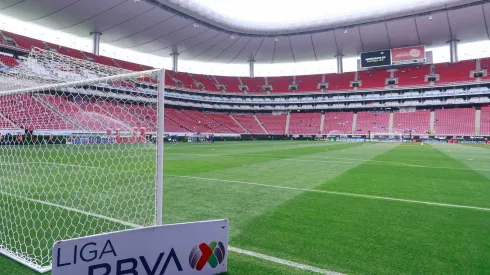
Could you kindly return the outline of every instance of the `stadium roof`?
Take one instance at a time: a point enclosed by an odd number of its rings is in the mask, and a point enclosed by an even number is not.
[[[348,56],[354,56],[364,51],[422,44],[430,46],[439,46],[452,39],[468,42],[489,39],[490,1],[450,0],[390,0],[331,1],[323,0],[279,1],[252,0],[242,1],[217,0],[14,0],[1,0],[0,13],[29,22],[82,37],[89,37],[91,32],[102,32],[102,42],[123,48],[164,56],[177,52],[181,59],[206,62],[233,63],[244,63],[253,58],[258,63],[296,62],[331,59],[338,53]]]

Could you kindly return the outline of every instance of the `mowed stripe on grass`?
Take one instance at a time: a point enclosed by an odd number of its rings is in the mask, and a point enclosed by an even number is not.
[[[234,245],[250,250],[349,274],[486,274],[490,268],[490,253],[488,228],[490,228],[490,212],[436,207],[398,202],[336,196],[328,196],[318,193],[304,193],[286,202],[248,224],[247,228],[234,239]],[[364,164],[354,168],[333,180],[318,187],[319,190],[341,189],[342,183],[346,185],[345,190],[360,192],[381,192],[392,197],[401,195],[419,197],[422,192],[429,192],[440,200],[459,196],[455,181],[450,185],[447,192],[456,192],[450,195],[435,194],[431,186],[437,177],[433,175],[420,176],[420,169],[411,172],[409,167],[391,167],[377,170],[371,165]],[[442,165],[459,167],[462,165],[429,146],[421,147],[401,145],[375,158],[381,160],[406,160],[407,162],[427,164],[437,162]],[[482,180],[480,174],[471,171],[460,174],[454,173],[458,180],[469,182]],[[481,203],[477,195],[475,201],[467,200],[467,203],[477,205]],[[410,194],[408,185],[413,181],[418,181]],[[410,178],[398,182],[397,176]],[[397,188],[391,188],[390,185],[401,186],[402,192]],[[438,173],[437,169],[427,169],[433,173]],[[430,187],[423,190],[417,190],[426,185]],[[449,178],[441,174],[442,179]]]

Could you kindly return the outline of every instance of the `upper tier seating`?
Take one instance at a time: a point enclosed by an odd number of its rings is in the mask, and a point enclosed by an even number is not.
[[[360,89],[368,89],[384,87],[386,86],[385,83],[386,79],[390,77],[390,73],[385,69],[377,69],[379,70],[360,71],[358,74],[358,80],[362,82],[362,86],[361,84]]]
[[[289,130],[289,134],[309,134],[316,135],[320,134],[321,113],[291,113],[290,120]]]
[[[440,75],[440,79],[435,83],[446,83],[463,82],[474,81],[474,78],[470,78],[470,72],[476,70],[476,60],[464,60],[466,61],[461,61],[457,63],[447,63],[435,64],[435,73]]]
[[[232,116],[234,117],[236,121],[242,125],[249,133],[254,134],[266,134],[266,133],[258,123],[254,116],[249,114],[233,114]]]
[[[328,87],[327,90],[332,91],[347,90],[351,90],[352,88],[350,85],[351,81],[354,81],[355,77],[355,73],[353,72],[346,72],[348,73],[338,74],[326,74],[326,82],[328,83]]]
[[[325,115],[323,134],[327,135],[330,134],[351,134],[352,132],[353,112],[326,112]]]
[[[26,50],[30,50],[33,47],[37,47],[43,49],[45,49],[45,44],[41,41],[28,37],[5,31],[2,31],[2,34],[6,37],[13,39],[18,46],[18,47]]]
[[[271,94],[272,93],[287,93],[291,92],[289,89],[289,85],[293,84],[293,77],[291,76],[287,76],[283,77],[267,77],[267,79],[268,85],[272,86]]]
[[[390,113],[362,112],[357,112],[356,134],[368,134],[369,132],[374,133],[387,133],[389,129],[389,119]]]
[[[430,74],[430,65],[418,65],[416,66],[412,66],[397,68],[395,73],[395,77],[398,78],[398,86],[419,86],[429,84],[425,80],[425,76]]]
[[[435,120],[434,124],[435,128],[435,134],[442,135],[448,134],[463,135],[475,135],[475,108],[456,108],[454,109],[439,109],[435,110]]]
[[[296,84],[298,85],[298,89],[297,92],[318,92],[321,90],[318,88],[318,84],[323,82],[322,81],[322,75],[303,75],[299,76],[296,76]]]
[[[265,78],[261,77],[252,78],[246,77],[240,77],[244,86],[245,84],[248,88],[248,89],[247,93],[252,94],[266,94],[266,91],[262,89],[265,84]]]
[[[219,76],[215,76],[216,79],[219,84],[224,85],[226,89],[225,91],[228,93],[241,93],[243,94],[244,92],[239,90],[241,89],[239,87],[240,83],[238,77],[231,77]]]
[[[204,88],[203,90],[215,92],[221,92],[216,85],[216,83],[213,78],[212,76],[203,75],[197,74],[190,74],[190,75],[194,80],[203,84]]]
[[[394,113],[393,128],[393,132],[405,133],[409,133],[416,134],[427,134],[430,129],[430,110],[418,110],[415,112],[406,112]]]
[[[285,134],[287,115],[283,114],[284,115],[259,115],[258,113],[257,117],[262,123],[262,124],[267,130],[270,134]]]

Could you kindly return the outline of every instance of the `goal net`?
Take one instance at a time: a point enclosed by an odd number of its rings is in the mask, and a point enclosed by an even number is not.
[[[161,187],[163,176],[163,94],[164,70],[132,72],[67,57],[57,53],[34,48],[28,57],[20,60],[18,65],[0,70],[0,253],[42,273],[51,267],[51,250],[55,241],[161,223]]]
[[[370,135],[370,139],[371,141],[384,142],[402,142],[403,138],[403,134],[401,133],[371,133]]]

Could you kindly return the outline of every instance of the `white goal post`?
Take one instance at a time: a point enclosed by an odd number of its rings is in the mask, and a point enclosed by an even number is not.
[[[164,127],[164,101],[165,73],[163,69],[135,72],[105,66],[34,48],[28,57],[15,67],[0,71],[0,187],[0,253],[41,273],[49,271],[51,266],[51,249],[56,241],[132,228],[162,224],[163,193]]]

